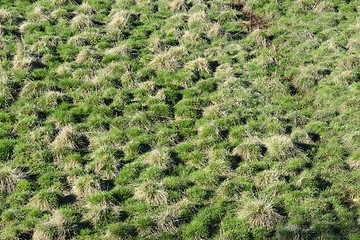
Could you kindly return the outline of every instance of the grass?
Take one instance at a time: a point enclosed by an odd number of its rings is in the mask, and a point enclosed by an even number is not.
[[[359,3],[354,0],[343,1],[197,0],[148,1],[144,0],[58,0],[18,1],[2,0],[0,5],[0,201],[0,239],[313,239],[359,239],[359,168],[360,115],[359,52]]]
[[[250,198],[244,200],[244,204],[241,210],[239,210],[237,214],[239,218],[244,218],[251,228],[255,228],[264,227],[270,229],[274,228],[278,222],[283,218],[276,210],[273,205],[272,199],[270,200],[259,198]]]

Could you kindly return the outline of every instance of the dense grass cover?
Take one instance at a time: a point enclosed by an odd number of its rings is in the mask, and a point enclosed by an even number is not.
[[[171,0],[0,0],[0,239],[27,239],[42,240],[65,239],[305,239],[360,239],[360,3],[356,0]]]

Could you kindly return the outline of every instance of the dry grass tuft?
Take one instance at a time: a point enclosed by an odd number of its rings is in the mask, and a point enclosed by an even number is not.
[[[93,194],[100,192],[101,189],[100,186],[99,180],[90,175],[84,175],[82,176],[76,177],[75,179],[71,180],[73,182],[71,191],[76,195],[82,197],[86,197]]]
[[[107,27],[110,29],[116,30],[120,30],[125,29],[128,23],[129,17],[130,16],[128,12],[123,10],[118,12],[117,12],[112,16],[112,20],[108,23]]]
[[[56,209],[58,206],[59,197],[58,193],[52,190],[41,190],[29,201],[28,205],[31,207],[39,208],[40,210],[45,211],[50,211]]]
[[[93,57],[95,53],[95,51],[90,49],[82,49],[78,54],[75,60],[75,62],[79,64],[87,61],[94,61],[94,58]]]
[[[156,55],[154,57],[149,63],[149,67],[166,70],[171,71],[175,70],[175,68],[179,66],[179,62],[178,61],[180,57],[184,56],[188,53],[187,52],[185,48],[181,46],[182,47],[175,47],[171,48],[167,51]]]
[[[188,20],[188,24],[189,28],[196,28],[200,26],[201,26],[201,24],[206,22],[207,20],[207,16],[205,11],[201,11],[197,12],[190,14]]]
[[[225,35],[225,31],[221,26],[219,23],[213,23],[215,24],[211,24],[211,26],[207,32],[207,37],[210,39],[215,39]]]
[[[85,219],[90,221],[92,224],[96,225],[100,223],[101,222],[103,223],[108,221],[112,219],[114,212],[114,205],[108,201],[104,200],[96,203],[89,202],[89,203],[84,206],[87,210],[87,211],[84,215]]]
[[[277,135],[279,136],[274,136],[267,139],[266,142],[266,146],[268,150],[269,154],[270,157],[274,159],[281,160],[285,160],[296,156],[302,153],[299,149],[296,148],[296,147],[289,137],[284,135]]]
[[[279,221],[283,219],[281,215],[277,213],[272,200],[261,198],[251,198],[247,197],[242,201],[243,205],[241,209],[237,214],[239,218],[244,218],[251,228],[266,227],[264,228],[273,229]]]
[[[17,45],[16,53],[12,62],[13,64],[12,70],[23,72],[28,72],[31,68],[31,63],[33,62],[33,58],[25,54],[25,50],[23,44],[20,42],[18,42]]]
[[[75,150],[77,147],[75,140],[76,136],[76,134],[73,129],[72,126],[65,126],[59,133],[51,144],[51,146],[54,152],[57,156],[61,156],[62,155],[68,151]]]
[[[188,44],[192,44],[196,43],[199,39],[200,37],[199,33],[190,31],[185,31],[181,38],[180,43],[184,45]]]
[[[168,194],[165,188],[162,184],[153,181],[149,181],[147,182],[143,182],[140,186],[135,189],[134,198],[145,202],[151,205],[162,205],[167,204],[168,200]]]
[[[265,146],[261,141],[259,138],[254,137],[250,137],[245,139],[244,140],[240,145],[233,149],[233,153],[234,155],[242,157],[245,161],[255,161],[259,160],[263,157],[266,150]]]
[[[64,63],[60,65],[59,65],[56,70],[57,75],[62,76],[69,74],[73,72],[73,70],[70,64],[68,63]]]
[[[159,230],[162,232],[173,233],[175,233],[177,230],[181,220],[181,215],[184,211],[190,207],[191,207],[191,204],[189,200],[185,198],[168,208],[156,217],[155,221]]]
[[[152,150],[146,157],[145,156],[144,162],[149,165],[158,167],[161,169],[167,169],[172,165],[172,161],[170,157],[169,150],[165,148],[160,148]]]
[[[186,0],[171,0],[170,5],[170,7],[171,11],[175,12],[184,11],[188,10],[188,6],[186,2]]]
[[[256,175],[255,180],[255,186],[259,188],[262,188],[267,187],[280,181],[280,178],[281,176],[279,172],[275,170],[266,170]]]
[[[192,71],[196,71],[200,73],[209,73],[211,72],[209,66],[209,64],[207,60],[203,58],[199,58],[185,64],[184,68],[189,69]]]
[[[42,8],[40,6],[36,6],[29,14],[28,19],[29,20],[32,22],[36,23],[40,23],[44,21],[48,20],[48,18],[43,12]]]
[[[84,2],[78,7],[77,12],[80,13],[88,15],[95,14],[96,12],[96,11],[89,3],[85,2]]]
[[[32,236],[32,240],[54,240],[56,239],[54,226],[53,226],[50,224],[43,224],[36,228],[35,228],[34,232]]]
[[[291,140],[295,142],[303,143],[308,144],[312,144],[314,143],[310,137],[307,132],[301,129],[295,129],[291,134]]]
[[[19,95],[20,97],[27,98],[32,98],[36,97],[37,93],[38,93],[39,85],[37,82],[29,81],[23,86],[21,91]]]
[[[108,49],[103,53],[106,55],[120,55],[125,56],[129,54],[129,50],[127,45],[124,43],[125,44],[118,45],[115,47]]]
[[[0,192],[5,193],[7,194],[12,192],[14,190],[17,183],[24,175],[23,174],[21,171],[15,168],[2,164],[0,167]]]
[[[69,2],[69,0],[52,0],[52,3],[55,5],[63,5]]]
[[[0,98],[3,99],[3,104],[3,105],[7,105],[12,99],[13,101],[13,95],[12,97],[11,89],[9,85],[10,84],[10,80],[4,70],[0,67]],[[2,105],[2,104],[0,104],[0,108]]]
[[[75,28],[79,30],[86,28],[93,27],[94,25],[94,24],[91,19],[90,16],[83,14],[78,14],[72,19],[70,23],[71,27]]]
[[[7,19],[11,18],[11,14],[6,10],[2,8],[0,8],[0,22],[3,21],[7,20]]]

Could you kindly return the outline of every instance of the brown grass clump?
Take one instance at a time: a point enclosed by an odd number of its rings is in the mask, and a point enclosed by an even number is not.
[[[69,0],[52,0],[52,3],[55,5],[63,5],[69,2]]]
[[[13,168],[4,164],[3,164],[1,165],[0,166],[0,191],[7,194],[12,192],[15,188],[18,181],[23,177],[23,173],[19,170],[15,168]]]
[[[280,178],[281,176],[279,172],[275,170],[266,170],[256,175],[255,180],[255,186],[259,188],[262,188],[267,187],[280,181]]]
[[[4,21],[10,18],[11,16],[11,14],[6,10],[2,8],[0,8],[0,22]]]
[[[145,157],[144,162],[152,166],[155,166],[165,170],[166,169],[170,167],[172,163],[168,149],[164,148],[159,148],[153,150]]]
[[[44,221],[39,224],[35,229],[32,239],[35,240],[48,240],[46,239],[53,240],[64,240],[69,239],[70,236],[75,227],[73,223],[69,221],[68,217],[63,214],[60,210],[53,210],[52,215],[48,221]]]
[[[180,11],[184,11],[188,10],[188,4],[187,6],[186,0],[171,0],[170,5],[170,7],[171,11],[176,12]]]
[[[85,2],[84,2],[78,7],[77,12],[80,13],[88,15],[95,14],[96,12],[96,11],[89,3]]]
[[[57,156],[61,156],[62,155],[68,151],[75,150],[77,147],[75,140],[76,136],[76,134],[72,127],[73,126],[65,126],[59,133],[51,144],[51,146],[54,152]]]
[[[18,42],[17,45],[17,50],[15,55],[13,61],[12,60],[13,65],[12,69],[16,71],[24,72],[28,72],[31,68],[31,63],[33,62],[33,58],[29,56],[26,55],[24,47],[22,43]]]
[[[54,226],[53,226],[50,224],[43,224],[36,228],[35,228],[34,232],[32,236],[32,240],[55,240],[56,238],[55,234],[56,234]]]
[[[155,221],[159,230],[163,232],[174,233],[176,232],[181,220],[181,214],[187,209],[191,207],[191,203],[188,199],[184,198],[172,206],[168,208],[156,217]]]
[[[200,12],[196,12],[189,15],[188,24],[189,28],[195,28],[200,26],[207,21],[207,16],[205,11],[198,11]]]
[[[92,61],[94,60],[93,56],[95,52],[93,50],[89,49],[84,49],[80,51],[77,56],[75,60],[75,62],[79,64],[84,62],[87,61]]]
[[[303,143],[308,144],[312,144],[314,143],[310,137],[307,132],[301,129],[295,129],[291,134],[291,140],[295,142]]]
[[[50,189],[51,190],[41,190],[33,197],[32,198],[28,204],[31,207],[39,208],[40,210],[45,211],[49,211],[53,210],[57,208],[59,204],[59,193],[55,191]]]
[[[101,188],[100,189],[100,184],[98,180],[92,176],[87,174],[88,175],[84,175],[74,178],[72,181],[72,187],[71,191],[76,195],[82,197],[84,197],[100,192]]]
[[[71,27],[75,28],[79,30],[86,28],[93,27],[94,25],[94,24],[91,19],[90,16],[83,14],[78,14],[72,19],[70,23]]]
[[[10,80],[4,70],[0,67],[0,98],[4,99],[4,105],[7,105],[13,98],[12,94],[11,93],[11,89],[9,85],[10,84]],[[0,107],[2,106],[0,103]]]
[[[43,12],[42,8],[40,6],[36,6],[29,14],[28,19],[29,20],[32,22],[36,23],[40,23],[47,20],[48,18]]]
[[[106,50],[104,54],[107,55],[120,55],[124,56],[128,55],[129,51],[128,52],[128,48],[126,44],[120,44],[122,45],[117,45],[117,46]]]
[[[179,66],[179,64],[178,59],[183,56],[187,54],[186,48],[182,47],[173,47],[168,50],[168,51],[155,55],[153,59],[149,62],[149,67],[166,70],[172,71],[176,69],[175,68]]]
[[[92,224],[96,225],[100,223],[101,222],[103,223],[108,221],[111,220],[113,213],[114,215],[115,208],[114,210],[114,205],[108,201],[104,200],[103,200],[99,202],[89,202],[84,206],[88,210],[87,211],[84,215],[85,219],[90,221]]]
[[[231,154],[227,149],[211,149],[207,151],[208,161],[208,165],[207,163],[206,169],[209,173],[218,175],[219,176],[229,177],[231,174],[231,165],[229,159],[228,161],[228,156],[232,155]]]
[[[184,31],[184,33],[181,38],[180,41],[181,44],[185,45],[189,44],[193,44],[197,42],[200,37],[199,33],[190,31]]]
[[[206,72],[204,73],[209,73],[211,72],[209,66],[209,64],[207,60],[203,58],[199,58],[197,59],[196,59],[187,63],[186,63],[184,67],[193,71],[196,71],[200,73]]]
[[[295,157],[301,154],[301,151],[298,149],[296,147],[289,137],[288,137],[284,135],[277,135],[279,136],[274,136],[267,139],[266,142],[266,146],[268,150],[269,154],[270,157],[274,159],[281,160],[285,160],[290,158]]]
[[[176,58],[169,53],[166,52],[164,53],[157,54],[149,64],[150,67],[159,68],[165,70],[172,70],[176,67],[178,66],[178,62]]]
[[[129,18],[130,15],[129,14],[127,11],[122,10],[122,11],[117,12],[112,16],[112,20],[108,23],[107,27],[110,29],[117,30],[121,30],[125,28],[126,28]]]
[[[263,198],[251,198],[247,197],[242,201],[243,204],[242,208],[237,213],[239,218],[244,218],[251,228],[266,227],[264,228],[273,229],[279,221],[283,219],[281,215],[277,213],[276,209],[274,208],[274,204],[272,200],[268,200]]]
[[[105,179],[112,179],[116,177],[119,172],[120,166],[120,164],[115,157],[115,154],[116,148],[112,146],[104,145],[99,147],[92,151],[90,155],[90,157],[93,161],[86,166],[89,170],[90,169],[100,176]]]
[[[21,97],[28,98],[32,98],[36,97],[37,93],[38,93],[39,85],[37,82],[29,81],[23,87],[19,95]]]
[[[63,76],[67,74],[71,74],[73,71],[73,70],[70,64],[68,63],[64,63],[60,65],[59,65],[56,70],[56,74],[60,76]]]
[[[149,181],[143,183],[138,187],[135,189],[134,198],[145,202],[151,205],[162,205],[167,204],[168,200],[168,194],[166,190],[162,184],[153,181]]]
[[[240,145],[233,149],[233,153],[234,155],[242,157],[245,161],[255,161],[259,160],[263,157],[266,150],[265,145],[261,142],[259,138],[254,137],[250,137],[245,139],[244,140]]]
[[[219,23],[213,23],[215,24],[211,24],[211,26],[207,32],[207,37],[210,39],[214,39],[225,35],[225,30],[223,29]]]

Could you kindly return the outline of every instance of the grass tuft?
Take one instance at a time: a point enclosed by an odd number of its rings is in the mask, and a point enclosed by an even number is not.
[[[266,146],[268,150],[269,155],[272,159],[276,159],[281,161],[284,160],[301,155],[301,151],[298,149],[296,147],[289,137],[288,136],[280,135],[276,135],[278,136],[273,136],[267,139],[266,142]]]
[[[266,151],[266,148],[264,144],[259,138],[253,137],[248,138],[244,139],[242,143],[233,149],[233,155],[239,156],[245,160],[250,162],[259,160],[263,158]]]
[[[148,181],[143,183],[135,189],[134,196],[137,199],[145,202],[151,205],[164,205],[168,203],[168,194],[166,190],[162,184],[152,181]]]
[[[100,192],[101,188],[100,189],[100,184],[97,178],[96,178],[91,175],[83,175],[75,178],[76,179],[71,180],[72,184],[72,186],[71,191],[77,196],[82,197],[86,197],[94,194]]]
[[[15,168],[11,168],[10,166],[2,165],[0,167],[0,191],[3,193],[9,194],[10,193],[14,190],[18,181],[23,178],[24,174],[19,170]]]
[[[121,10],[123,11],[119,11],[114,14],[113,15],[111,20],[107,25],[107,27],[111,30],[121,30],[125,29],[128,23],[129,19],[129,14],[127,11]]]
[[[252,228],[264,227],[268,229],[274,229],[278,222],[284,218],[276,210],[274,207],[274,204],[272,200],[261,198],[248,197],[244,199],[243,198],[241,210],[237,212],[238,217],[246,220],[247,224]]]
[[[76,134],[72,127],[73,126],[68,125],[68,126],[63,127],[59,133],[51,144],[51,146],[56,156],[58,156],[58,157],[63,155],[69,151],[75,150],[77,147],[77,145],[75,141],[76,137]]]
[[[11,14],[6,10],[2,8],[0,8],[0,22],[2,22],[10,18],[11,18]]]
[[[76,28],[78,30],[80,30],[86,28],[93,27],[94,25],[94,23],[92,21],[90,16],[83,14],[78,14],[72,19],[70,23],[71,27]]]

